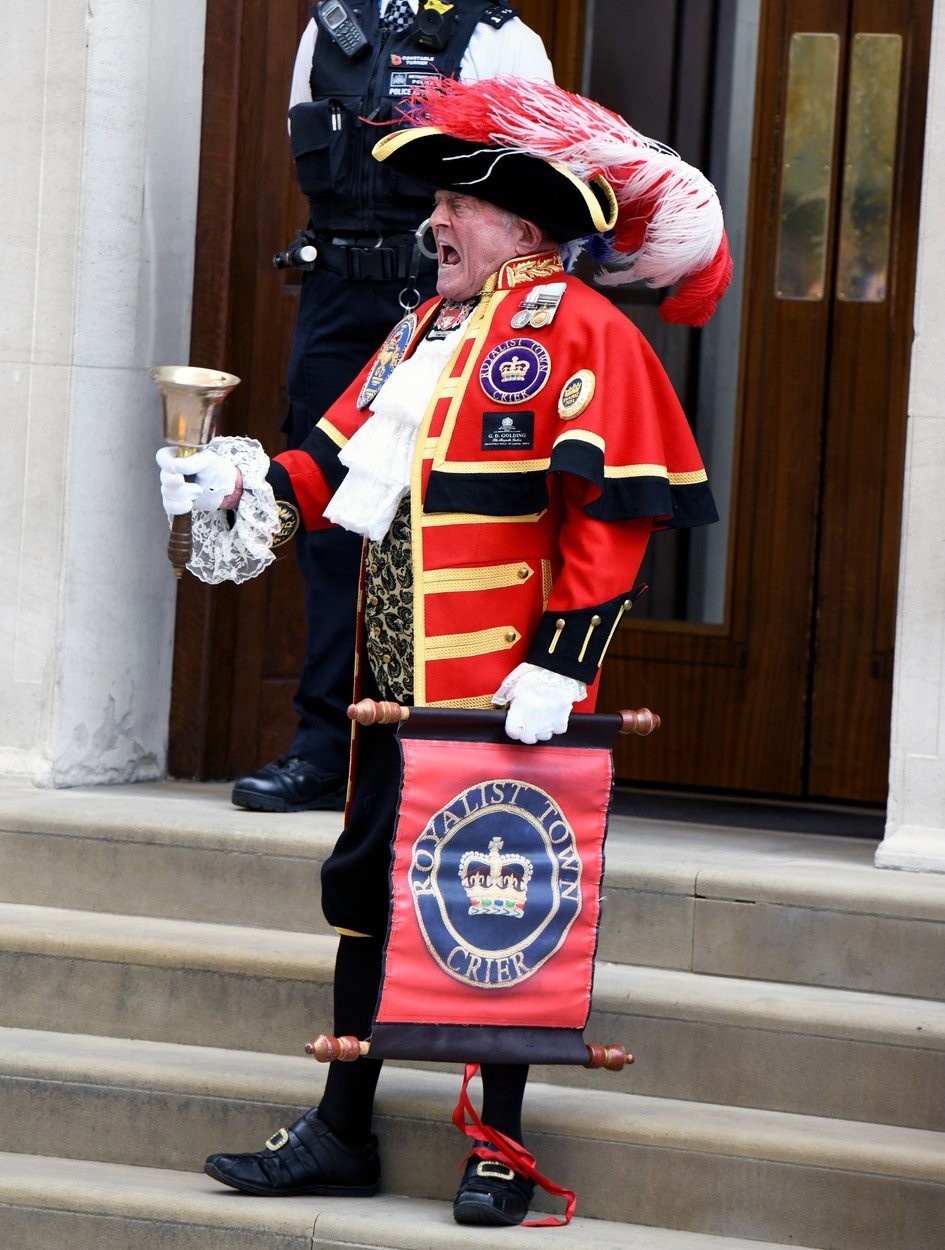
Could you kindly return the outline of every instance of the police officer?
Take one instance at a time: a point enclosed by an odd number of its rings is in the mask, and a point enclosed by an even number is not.
[[[293,76],[289,113],[292,148],[299,184],[311,204],[307,241],[318,250],[313,268],[304,272],[287,381],[289,410],[283,427],[289,449],[299,447],[325,411],[346,388],[404,311],[435,292],[436,263],[419,248],[415,233],[431,209],[429,194],[411,185],[371,158],[371,148],[398,115],[396,106],[426,75],[437,74],[469,81],[500,75],[552,80],[554,74],[541,40],[509,6],[478,0],[320,0],[300,42]],[[275,812],[343,807],[350,726],[346,713],[351,693],[360,538],[341,528],[304,535],[296,545],[305,591],[307,650],[295,700],[298,724],[286,754],[236,782],[231,797],[237,806]]]

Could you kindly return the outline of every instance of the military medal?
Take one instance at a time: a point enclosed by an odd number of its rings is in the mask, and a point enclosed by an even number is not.
[[[561,282],[543,284],[532,288],[525,297],[519,309],[510,320],[511,328],[521,329],[527,326],[538,329],[551,323],[566,290],[566,284]]]
[[[373,366],[362,388],[357,401],[357,409],[362,410],[368,407],[377,395],[392,371],[403,357],[417,327],[417,317],[412,312],[402,319],[391,331],[377,355]]]
[[[509,405],[523,403],[541,391],[550,376],[551,361],[547,350],[536,340],[521,338],[507,340],[492,350],[483,361],[479,371],[480,385],[487,396],[495,402]]]

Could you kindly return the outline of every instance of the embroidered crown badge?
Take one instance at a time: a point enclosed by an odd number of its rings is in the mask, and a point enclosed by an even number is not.
[[[459,866],[459,875],[468,898],[470,915],[496,915],[519,919],[523,917],[527,898],[528,885],[533,873],[533,865],[527,857],[516,854],[501,854],[504,843],[501,838],[495,837],[490,840],[487,853],[471,851],[462,854]]]
[[[498,365],[503,383],[524,382],[527,376],[529,365],[528,361],[518,356],[514,356]]]

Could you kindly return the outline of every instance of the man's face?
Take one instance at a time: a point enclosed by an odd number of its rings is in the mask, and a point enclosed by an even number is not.
[[[430,221],[438,252],[437,291],[442,297],[460,301],[470,298],[481,290],[486,279],[506,261],[518,254],[516,220],[500,208],[470,196],[440,190],[436,195],[436,205]]]

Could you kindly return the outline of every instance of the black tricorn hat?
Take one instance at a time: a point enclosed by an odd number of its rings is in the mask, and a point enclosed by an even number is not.
[[[550,82],[501,76],[468,82],[428,74],[400,107],[408,128],[391,132],[374,147],[374,157],[430,189],[452,190],[491,202],[543,227],[559,244],[577,239],[603,268],[594,280],[607,285],[638,281],[675,291],[659,305],[663,319],[695,326],[708,322],[731,279],[732,264],[718,197],[708,178],[669,148],[633,129],[626,120],[592,100],[567,92]]]
[[[456,138],[433,126],[422,126],[390,132],[373,147],[374,158],[431,190],[450,190],[477,198],[509,211],[537,225],[559,243],[613,229],[619,207],[610,184],[600,173],[584,182],[561,163],[537,157],[515,148],[494,146]]]

